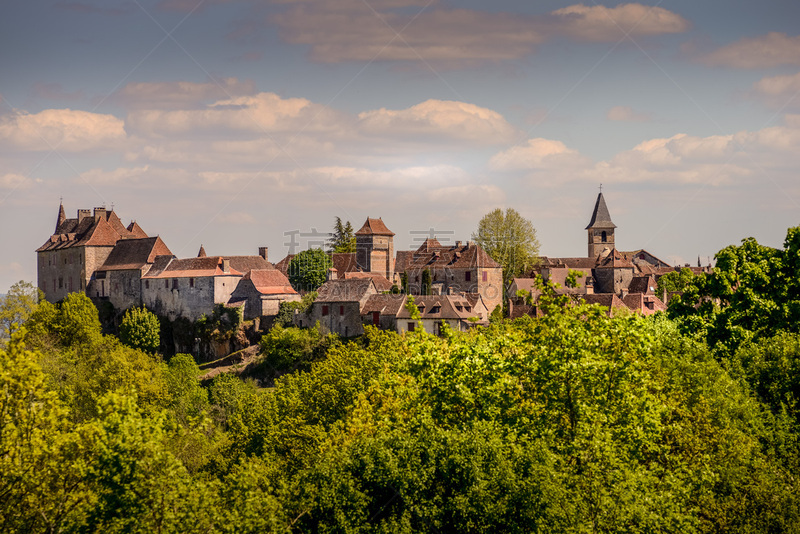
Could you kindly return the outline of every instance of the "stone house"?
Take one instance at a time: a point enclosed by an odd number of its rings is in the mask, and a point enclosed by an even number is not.
[[[395,261],[393,239],[394,233],[389,230],[381,219],[373,219],[368,217],[360,229],[355,232],[356,242],[356,260],[360,271],[376,273],[391,281],[394,276],[394,265]]]
[[[149,270],[158,256],[172,256],[171,252],[159,237],[120,239],[104,263],[95,273],[87,289],[87,295],[97,300],[108,300],[118,310],[125,310],[132,307],[140,306],[142,302],[141,287],[142,276]]]
[[[397,315],[406,303],[407,296],[399,294],[378,294],[374,295],[370,295],[365,304],[360,311],[363,325],[370,325],[385,330],[396,330],[397,326]]]
[[[396,315],[396,326],[397,332],[415,331],[420,326],[425,332],[435,335],[441,335],[442,325],[446,323],[453,331],[465,331],[479,324],[487,324],[489,311],[481,295],[473,293],[468,295],[464,294],[458,295],[450,294],[422,296],[414,296],[414,302],[420,313],[420,320],[412,319],[410,312],[406,309],[405,302]]]
[[[172,256],[159,256],[147,273],[142,278],[142,304],[156,313],[174,319],[182,317],[195,321],[202,316],[211,314],[216,304],[227,304],[244,274],[232,268],[229,260],[219,256],[202,257],[186,259],[178,259]]]
[[[297,326],[312,326],[318,322],[325,331],[337,334],[344,337],[349,337],[363,334],[362,311],[370,296],[379,294],[372,279],[368,278],[358,278],[349,280],[339,279],[328,280],[319,288],[317,297],[306,314],[300,314],[295,318]]]
[[[67,218],[62,204],[59,208],[55,230],[48,240],[37,251],[37,270],[38,286],[44,293],[46,299],[51,302],[61,301],[70,292],[87,291],[97,269],[105,263],[118,241],[125,239],[149,237],[134,221],[125,227],[114,211],[99,207],[94,209],[94,213],[87,209],[78,209],[76,218]]]
[[[278,314],[280,303],[285,302],[298,301],[302,298],[292,287],[285,275],[278,270],[274,269],[251,269],[243,276],[232,293],[228,305],[244,305],[243,315],[246,320],[254,319],[258,317],[273,316]]]

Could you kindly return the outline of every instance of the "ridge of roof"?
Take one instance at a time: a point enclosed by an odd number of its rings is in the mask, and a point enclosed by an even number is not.
[[[355,235],[381,235],[394,236],[395,234],[388,229],[381,218],[374,219],[368,217],[363,225],[359,230],[355,232]]]

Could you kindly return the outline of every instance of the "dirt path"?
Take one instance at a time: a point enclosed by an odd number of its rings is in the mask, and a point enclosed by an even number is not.
[[[258,345],[253,345],[242,350],[231,354],[218,360],[200,365],[200,369],[208,371],[200,377],[200,381],[207,381],[212,379],[219,374],[231,372],[239,374],[246,369],[248,365],[254,362],[257,358],[259,349]]]

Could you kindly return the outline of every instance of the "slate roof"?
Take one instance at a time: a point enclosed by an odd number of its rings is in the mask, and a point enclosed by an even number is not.
[[[379,235],[394,236],[395,234],[388,229],[383,221],[379,218],[377,219],[367,218],[364,224],[354,235]]]
[[[356,279],[369,279],[373,280],[376,290],[379,292],[389,291],[393,286],[392,282],[391,282],[381,275],[377,273],[363,272],[345,272],[343,276],[345,280]]]
[[[157,256],[172,255],[165,243],[158,237],[147,237],[136,239],[132,238],[119,240],[116,245],[109,255],[102,267],[98,269],[102,271],[115,270],[120,270],[139,269],[148,264],[152,264]]]
[[[602,192],[598,194],[598,195],[589,225],[584,229],[600,228],[598,229],[609,228],[616,228],[616,225],[611,220],[610,215],[603,196]]]
[[[318,290],[318,295],[314,302],[347,302],[360,301],[372,289],[374,292],[374,284],[372,279],[352,279],[348,280],[342,279],[336,279],[325,282]]]
[[[251,281],[258,292],[265,295],[284,294],[296,294],[296,292],[292,287],[285,275],[278,270],[272,268],[270,269],[254,269],[245,274],[244,279]]]
[[[153,266],[143,277],[148,279],[161,278],[197,277],[220,276],[242,276],[242,273],[232,268],[227,273],[222,270],[223,257],[219,256],[215,256],[200,258],[177,259],[173,258],[163,267],[160,261],[163,256],[159,256]]]

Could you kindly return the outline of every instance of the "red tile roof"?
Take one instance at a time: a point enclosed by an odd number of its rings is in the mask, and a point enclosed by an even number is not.
[[[420,270],[433,267],[444,268],[500,268],[501,266],[494,260],[478,245],[474,243],[469,243],[458,246],[431,248],[426,252],[415,251],[409,260],[408,256],[404,257],[405,270]]]
[[[172,253],[159,237],[135,239],[133,238],[119,240],[116,245],[109,255],[104,264],[97,270],[118,270],[139,269],[146,265],[154,262],[157,256],[168,255],[172,255]]]
[[[392,282],[391,282],[381,275],[377,273],[363,272],[346,272],[343,276],[345,280],[356,279],[370,279],[374,282],[376,290],[379,292],[389,291],[393,286]]]
[[[250,270],[243,278],[251,281],[258,292],[262,294],[296,294],[285,275],[279,271],[274,269],[258,269]]]
[[[381,235],[394,236],[395,234],[389,230],[380,218],[377,219],[367,218],[364,224],[354,235]]]
[[[161,267],[157,261],[143,278],[169,278],[192,277],[225,276],[242,276],[242,273],[232,268],[228,272],[224,272],[222,268],[223,264],[223,258],[219,256],[213,256],[202,258],[172,259],[161,271],[157,267]],[[163,256],[159,256],[158,259],[163,258]]]

